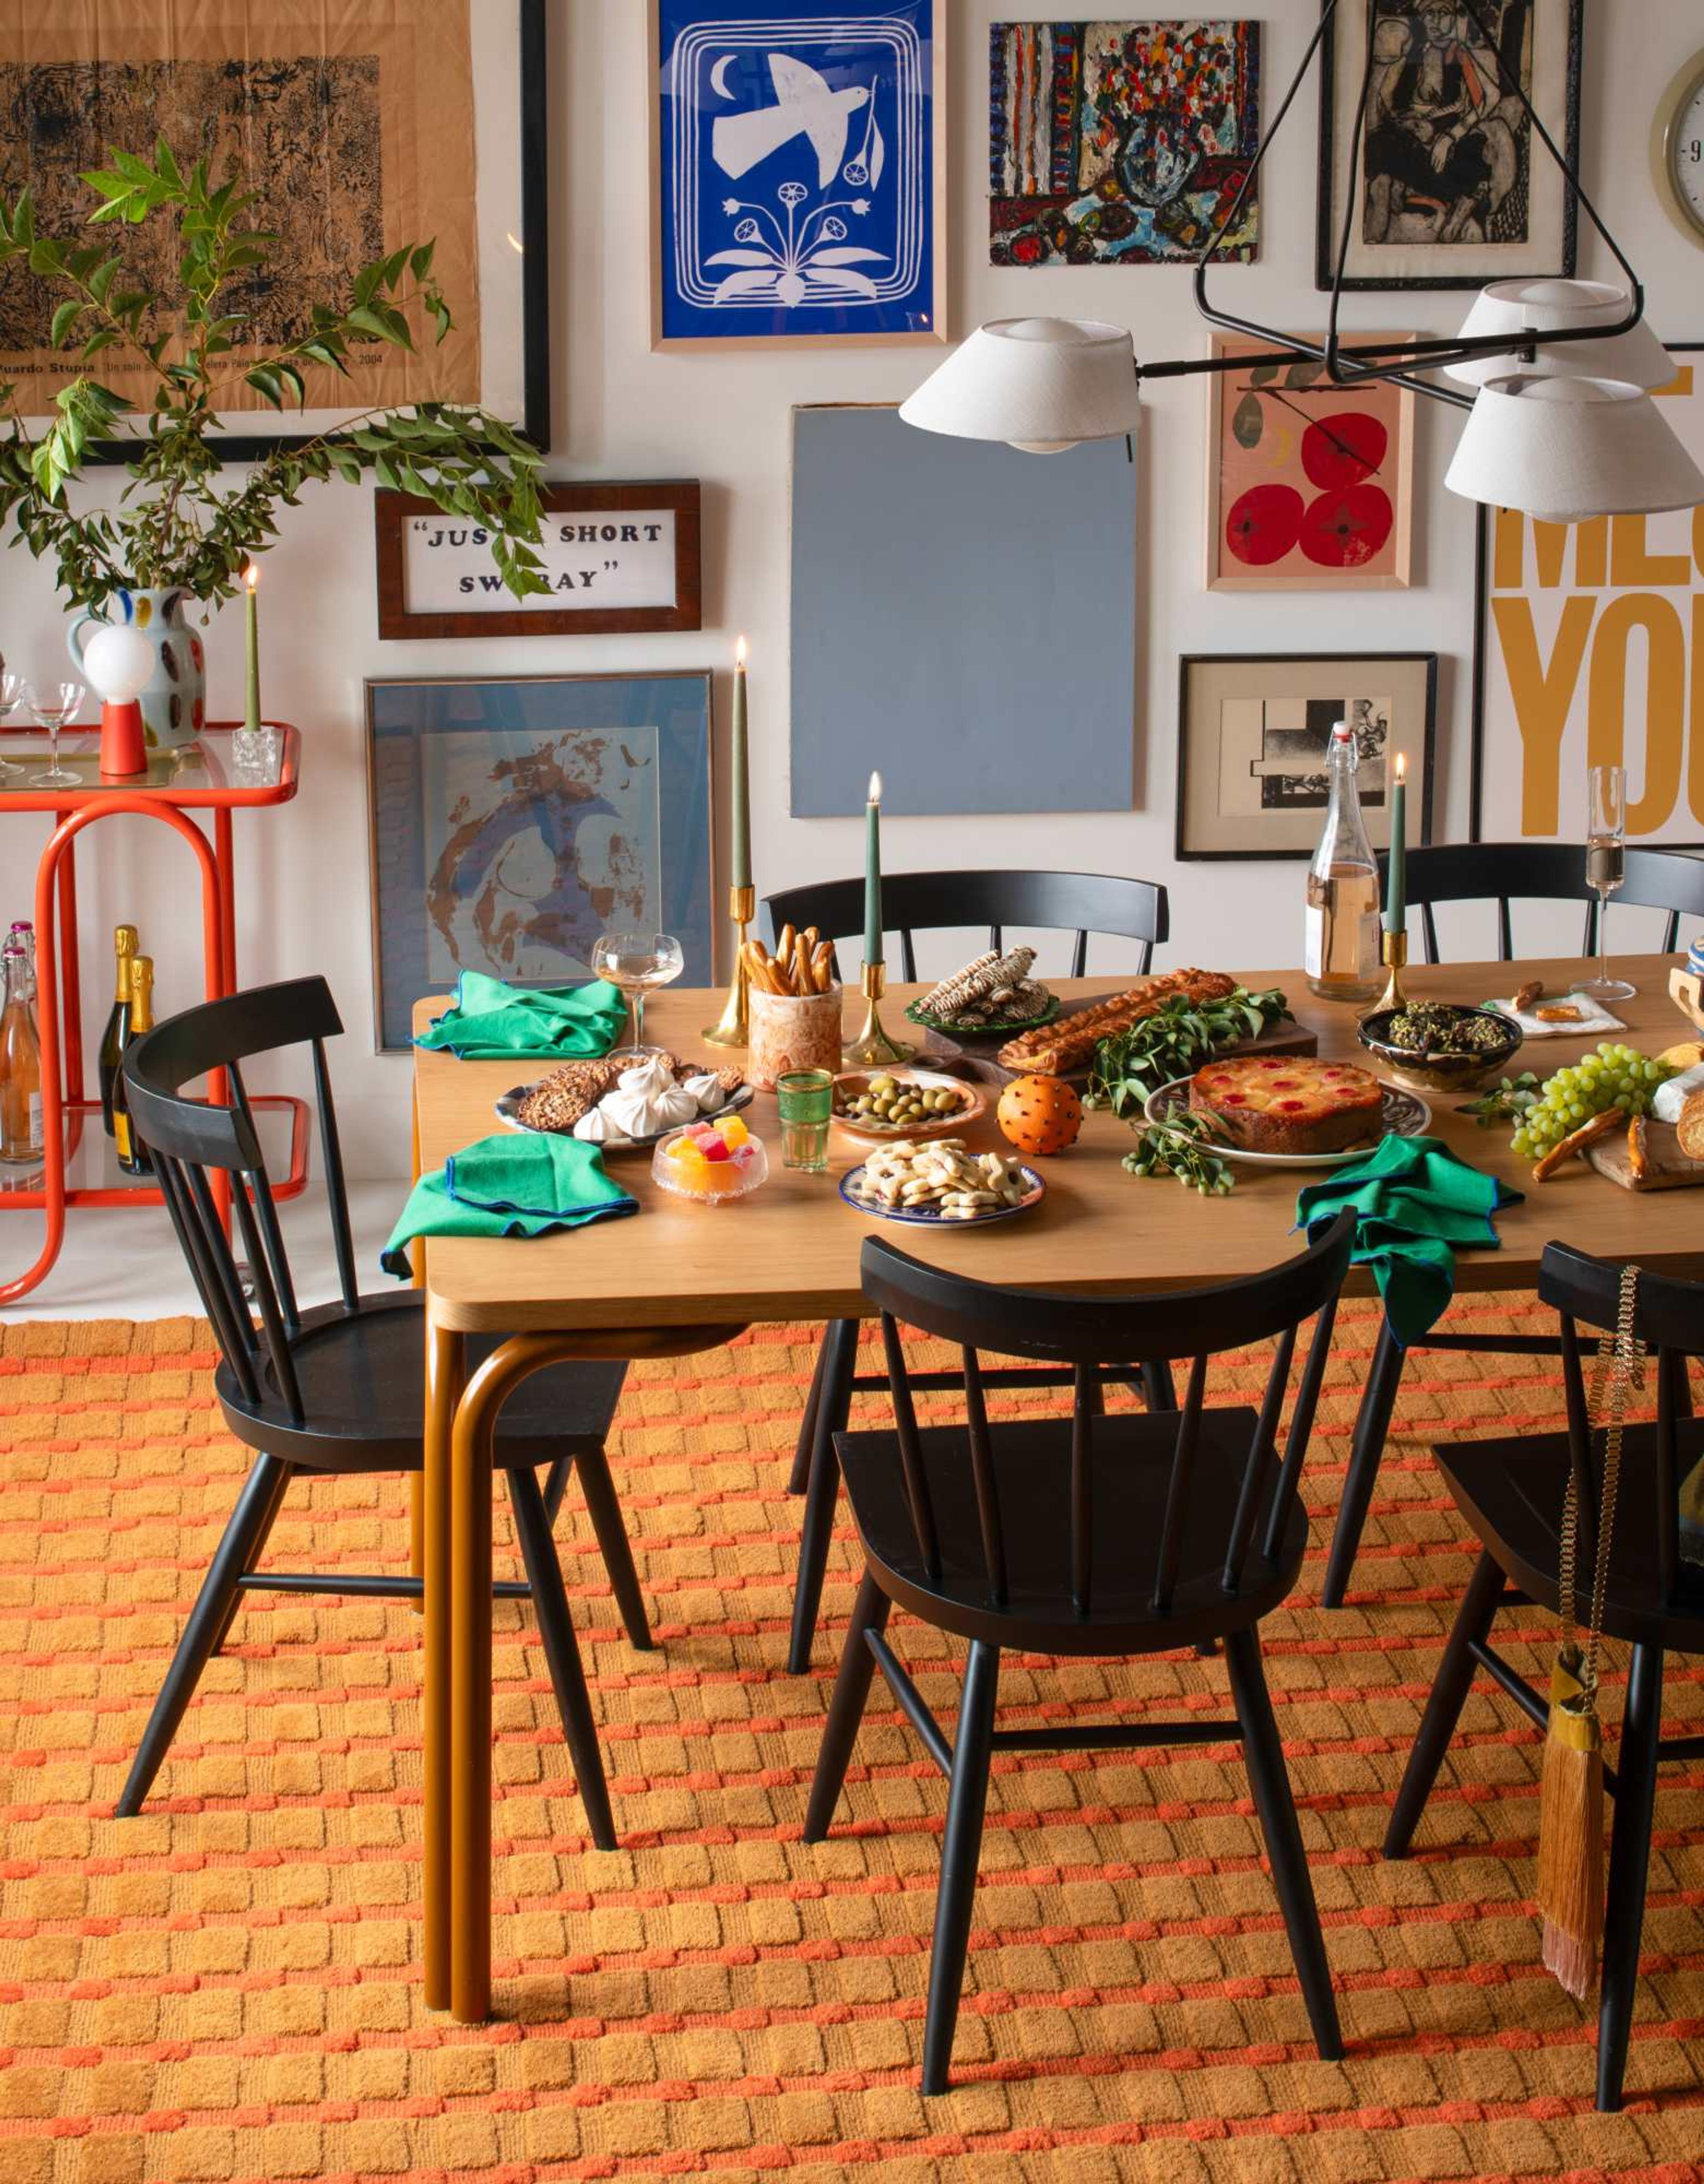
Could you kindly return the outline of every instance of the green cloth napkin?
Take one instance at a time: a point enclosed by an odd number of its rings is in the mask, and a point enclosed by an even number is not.
[[[1372,1265],[1393,1334],[1404,1347],[1422,1339],[1443,1315],[1453,1294],[1454,1253],[1457,1247],[1499,1247],[1492,1216],[1523,1195],[1462,1161],[1436,1138],[1386,1135],[1369,1158],[1336,1171],[1328,1180],[1303,1188],[1297,1200],[1297,1222],[1312,1242],[1346,1208],[1357,1216],[1353,1262]]]
[[[567,1059],[601,1057],[609,1051],[626,1021],[626,1004],[619,989],[601,978],[573,989],[549,990],[517,987],[478,972],[463,972],[449,1009],[416,1039],[421,1048],[449,1050],[463,1059],[499,1059],[511,1056],[539,1056]]]
[[[598,1146],[550,1134],[506,1132],[476,1141],[451,1157],[441,1170],[423,1173],[415,1184],[380,1261],[384,1271],[400,1277],[411,1274],[407,1247],[416,1236],[533,1237],[639,1210],[639,1201],[608,1177]]]

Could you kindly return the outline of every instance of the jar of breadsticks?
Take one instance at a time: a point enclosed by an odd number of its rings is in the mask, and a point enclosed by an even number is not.
[[[842,989],[833,971],[833,942],[821,939],[813,927],[797,933],[791,925],[782,928],[773,956],[759,941],[746,942],[744,959],[747,977],[748,1031],[747,1077],[759,1089],[773,1091],[780,1076],[790,1072],[818,1069],[837,1072],[842,1064]]]

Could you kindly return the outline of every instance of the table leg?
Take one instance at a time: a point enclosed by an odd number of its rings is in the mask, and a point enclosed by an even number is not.
[[[451,2000],[451,1710],[450,1704],[451,1501],[450,1464],[455,1417],[466,1376],[462,1339],[427,1322],[425,1334],[424,1468],[420,1477],[420,1573],[424,1580],[423,1723],[422,1742],[424,1992],[429,2007],[447,2008]]]
[[[215,810],[215,858],[219,878],[221,972],[224,992],[228,994],[237,991],[237,956],[234,895],[234,848],[232,813],[222,805]]]
[[[68,838],[58,865],[59,970],[61,985],[64,1054],[64,1098],[74,1102],[84,1098],[81,1000],[74,843]],[[56,829],[70,814],[63,811],[55,814]]]
[[[1391,1330],[1388,1318],[1382,1316],[1372,1365],[1359,1408],[1349,1459],[1322,1588],[1322,1604],[1328,1608],[1342,1607],[1368,1513],[1404,1368],[1405,1353]]]

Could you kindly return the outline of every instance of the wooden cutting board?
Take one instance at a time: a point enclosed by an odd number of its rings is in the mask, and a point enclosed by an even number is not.
[[[1639,1191],[1666,1190],[1704,1184],[1704,1162],[1691,1160],[1680,1151],[1677,1132],[1673,1125],[1647,1119],[1647,1144],[1650,1173],[1643,1178],[1634,1178],[1629,1159],[1625,1133],[1616,1133],[1601,1144],[1588,1148],[1585,1157],[1598,1173],[1626,1189]]]
[[[916,1059],[919,1062],[971,1080],[1001,1087],[1024,1072],[1007,1068],[997,1061],[997,1050],[1009,1035],[1000,1032],[979,1039],[911,1025],[910,1030],[924,1034]],[[1317,1035],[1312,1031],[1293,1022],[1277,1027],[1259,1036],[1221,1049],[1223,1056],[1256,1053],[1312,1055],[1317,1053]],[[1103,996],[1085,996],[1064,1002],[1057,1022],[1097,1003]],[[1066,1081],[1080,1087],[1087,1084],[1089,1072],[1087,1067],[1066,1074]]]

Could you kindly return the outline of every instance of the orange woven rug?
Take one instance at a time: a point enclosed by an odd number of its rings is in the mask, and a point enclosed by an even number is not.
[[[117,1823],[109,1808],[244,1464],[211,1402],[208,1331],[194,1323],[48,1324],[0,1331],[0,1601],[8,1763],[0,1855],[0,2179],[9,2184],[478,2177],[487,2181],[677,2175],[1100,2180],[1634,2179],[1661,2184],[1704,2176],[1703,1765],[1663,1770],[1626,2113],[1594,2114],[1592,2022],[1541,1971],[1531,1903],[1537,1819],[1535,1733],[1482,1684],[1409,1863],[1379,1859],[1383,1821],[1470,1559],[1425,1449],[1429,1440],[1558,1418],[1557,1370],[1545,1359],[1425,1357],[1409,1379],[1349,1608],[1321,1613],[1316,1589],[1374,1322],[1363,1305],[1344,1314],[1308,1481],[1316,1548],[1291,1610],[1265,1625],[1266,1655],[1351,2050],[1342,2065],[1314,2060],[1242,1770],[1231,1749],[997,1760],[952,2094],[925,2105],[915,2086],[944,1788],[878,1688],[834,1840],[802,1844],[802,1806],[850,1592],[851,1545],[837,1544],[813,1677],[783,1668],[798,1507],[784,1490],[813,1331],[765,1328],[724,1352],[633,1372],[613,1451],[661,1651],[628,1650],[573,1490],[558,1531],[609,1761],[622,1851],[588,1849],[539,1649],[518,1605],[497,1607],[496,2025],[466,2029],[422,2008],[419,1981],[419,1623],[400,1605],[255,1597],[208,1677],[143,1818]],[[1035,1719],[1223,1705],[1222,1671],[1191,1656],[1134,1665],[1008,1661],[1002,1702]],[[396,1567],[405,1552],[405,1486],[386,1478],[295,1488],[272,1552],[293,1566]],[[948,1646],[896,1615],[891,1635],[941,1710],[957,1702]],[[1698,1667],[1673,1663],[1669,1719],[1704,1716]],[[1489,1327],[1512,1301],[1479,1301],[1451,1323]],[[1530,1612],[1525,1666],[1537,1669],[1549,1632]],[[1215,1383],[1242,1394],[1264,1368],[1251,1361]],[[1611,1660],[1608,1713],[1619,1711],[1625,1662]]]

